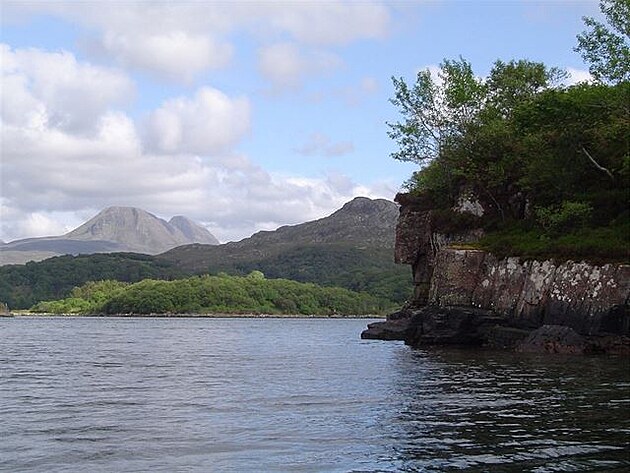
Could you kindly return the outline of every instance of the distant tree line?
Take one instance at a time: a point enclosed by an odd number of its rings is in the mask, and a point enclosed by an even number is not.
[[[0,266],[0,301],[4,302],[12,309],[25,309],[40,301],[67,297],[72,289],[90,281],[107,280],[115,280],[125,282],[136,282],[147,278],[162,279],[171,279],[182,275],[170,263],[157,260],[151,256],[128,253],[102,254],[54,257],[40,262],[30,262],[24,265],[14,265]]]
[[[305,245],[288,249],[275,255],[260,259],[245,258],[238,260],[219,258],[208,265],[203,274],[213,274],[224,273],[237,276],[244,276],[255,270],[261,271],[271,279],[288,279],[300,282],[309,282],[324,286],[339,287],[370,294],[380,300],[381,305],[402,304],[411,294],[411,280],[409,268],[393,264],[392,250],[375,248],[364,250],[344,245]],[[91,281],[112,280],[133,283],[146,279],[172,280],[200,274],[162,258],[144,255],[120,253],[54,257],[40,262],[0,267],[0,300],[13,309],[26,309],[41,301],[68,298],[73,289]]]
[[[112,280],[88,283],[71,291],[70,297],[60,300],[38,302],[31,311],[60,314],[167,314],[200,313],[303,315],[356,315],[379,314],[392,309],[392,303],[383,304],[382,300],[365,293],[360,293],[341,288],[324,287],[282,279],[267,279],[261,271],[254,271],[244,277],[223,275],[213,276],[199,276],[170,281],[148,279],[132,284]]]

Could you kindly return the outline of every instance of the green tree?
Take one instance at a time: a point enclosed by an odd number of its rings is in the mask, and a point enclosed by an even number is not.
[[[451,139],[464,131],[466,124],[473,120],[483,100],[484,88],[480,81],[474,76],[470,63],[461,57],[457,60],[444,60],[440,66],[439,81],[434,80],[429,69],[418,72],[415,84],[410,87],[403,78],[392,78],[396,94],[390,101],[393,105],[397,106],[404,120],[396,123],[387,123],[390,129],[387,135],[398,143],[399,150],[391,154],[394,159],[425,164],[440,155]]]
[[[624,172],[629,161],[628,132],[630,120],[627,98],[630,94],[630,83],[622,83],[615,86],[581,84],[565,89],[548,90],[540,94],[533,100],[519,107],[515,114],[513,124],[520,157],[523,163],[518,184],[529,194],[531,204],[538,206],[560,205],[563,200],[577,201],[584,200],[579,194],[588,193],[593,195],[604,190],[621,192],[629,187],[628,175]],[[620,204],[609,200],[607,204],[592,202],[599,215],[606,214]]]
[[[578,45],[575,49],[589,65],[589,71],[595,79],[602,82],[617,83],[630,80],[630,0],[600,0],[600,9],[609,25],[605,25],[590,17],[584,17],[583,20],[588,29],[577,36]]]
[[[525,60],[512,60],[506,63],[498,59],[494,64],[486,83],[488,92],[488,106],[485,110],[491,114],[498,114],[501,118],[510,116],[515,108],[524,102],[534,97],[542,91],[558,83],[568,76],[566,72],[558,68],[548,67],[542,63]]]
[[[391,156],[399,160],[416,162],[422,166],[406,184],[407,188],[426,194],[439,206],[448,207],[454,204],[463,187],[473,190],[489,204],[503,220],[509,216],[507,200],[519,192],[513,186],[523,165],[515,149],[511,120],[516,109],[556,83],[566,75],[562,70],[548,67],[541,63],[524,60],[504,62],[496,61],[487,79],[483,80],[474,75],[471,65],[461,57],[457,60],[444,60],[440,67],[439,82],[433,81],[428,70],[419,72],[415,86],[411,88],[401,79],[394,78],[395,97],[390,102],[398,106],[404,121],[389,125],[389,136],[395,140],[400,148]],[[510,205],[519,213],[523,209],[522,197],[518,197],[519,205]]]
[[[247,276],[247,278],[253,281],[260,281],[265,279],[265,277],[264,273],[258,270],[255,270],[250,272]]]
[[[470,127],[483,119],[505,118],[519,104],[567,76],[565,72],[557,68],[548,68],[544,64],[525,60],[505,62],[500,60],[496,61],[487,79],[483,80],[475,75],[469,62],[460,57],[456,60],[445,59],[440,65],[438,80],[434,80],[429,69],[418,72],[414,86],[409,86],[403,78],[392,77],[395,93],[390,102],[398,108],[404,121],[387,124],[390,129],[387,134],[398,144],[398,151],[391,154],[394,159],[414,162],[423,165],[436,158],[441,157],[453,147],[460,143],[461,138],[470,132]]]

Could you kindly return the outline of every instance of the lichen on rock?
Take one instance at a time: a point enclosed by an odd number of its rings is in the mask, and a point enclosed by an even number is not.
[[[396,199],[401,205],[396,235],[395,259],[397,263],[411,265],[415,289],[414,294],[407,306],[386,322],[376,325],[365,333],[366,338],[379,338],[379,333],[386,337],[404,340],[411,345],[442,343],[469,343],[473,339],[484,345],[513,348],[519,346],[519,351],[536,351],[560,353],[630,353],[630,315],[628,309],[630,297],[630,265],[620,264],[596,265],[582,261],[522,260],[517,257],[498,258],[489,252],[477,249],[461,248],[461,243],[473,241],[481,235],[478,228],[465,228],[457,233],[440,233],[436,227],[433,213],[426,203],[405,194],[399,194]],[[528,341],[518,344],[531,331]]]

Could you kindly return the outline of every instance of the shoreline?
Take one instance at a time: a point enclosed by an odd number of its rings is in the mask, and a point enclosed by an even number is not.
[[[358,315],[343,315],[339,314],[329,315],[293,314],[258,314],[248,313],[244,314],[226,313],[202,313],[162,314],[157,313],[149,314],[67,314],[45,313],[19,312],[14,312],[0,317],[15,318],[57,317],[70,318],[77,318],[81,317],[90,318],[245,318],[302,319],[385,319],[385,315],[366,314]]]

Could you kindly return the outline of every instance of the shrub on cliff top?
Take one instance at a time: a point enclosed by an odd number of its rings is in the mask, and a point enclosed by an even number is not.
[[[628,220],[628,201],[630,185],[630,151],[628,139],[630,83],[624,82],[615,85],[581,84],[570,87],[554,86],[554,80],[562,76],[558,70],[527,61],[497,62],[486,80],[475,78],[469,64],[462,60],[443,63],[440,85],[427,73],[418,75],[416,86],[409,88],[402,79],[394,79],[396,95],[392,102],[400,108],[404,120],[391,126],[390,134],[400,146],[393,158],[418,162],[422,166],[405,185],[410,192],[427,196],[424,200],[446,213],[457,204],[461,189],[470,189],[486,210],[482,224],[491,234],[499,221],[504,231],[519,230],[518,222],[525,221],[528,228],[542,235],[541,242],[531,242],[527,245],[542,246],[547,254],[556,250],[564,254],[581,255],[589,245],[597,254],[617,258],[621,253],[618,243],[630,246],[630,235],[618,233],[619,226]],[[604,233],[594,230],[608,226],[616,236],[609,242],[595,240]],[[569,235],[583,235],[586,244],[568,244]],[[470,107],[468,100],[482,90],[481,100]],[[447,101],[452,90],[461,91],[458,101]],[[501,246],[516,239],[503,236]],[[511,249],[516,255],[523,246],[518,244]],[[460,71],[460,75],[451,73],[454,68]],[[480,89],[471,86],[471,80],[475,82]],[[452,227],[460,226],[454,219]]]
[[[590,222],[593,210],[589,203],[568,201],[564,200],[560,206],[538,207],[535,210],[537,221],[550,236],[558,236],[573,231],[585,228]]]

